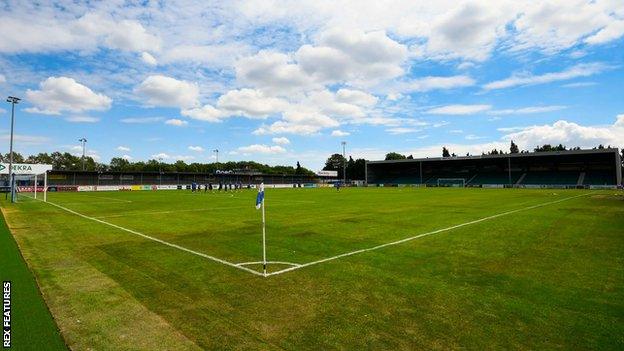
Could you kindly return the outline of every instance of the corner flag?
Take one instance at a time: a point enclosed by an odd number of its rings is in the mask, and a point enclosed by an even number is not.
[[[256,209],[260,209],[264,200],[264,185],[262,182],[259,186],[256,201]]]
[[[266,223],[265,218],[264,195],[264,183],[261,183],[258,188],[258,192],[256,200],[256,209],[262,208],[262,239],[263,261],[262,259],[263,267],[263,275],[266,276],[267,274],[266,246]]]

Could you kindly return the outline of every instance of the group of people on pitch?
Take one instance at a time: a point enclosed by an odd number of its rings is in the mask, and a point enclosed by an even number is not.
[[[219,182],[218,184],[214,184],[210,183],[204,184],[203,187],[204,192],[211,191],[211,192],[215,190],[218,191],[231,191],[240,190],[244,188],[243,184],[240,182],[235,183],[231,183]],[[195,182],[191,183],[191,192],[200,192],[202,189],[202,185]],[[252,185],[246,185],[245,188],[250,189]]]

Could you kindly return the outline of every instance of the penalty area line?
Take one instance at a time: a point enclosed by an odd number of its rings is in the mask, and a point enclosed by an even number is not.
[[[94,221],[141,237],[176,249],[202,257],[224,265],[239,269],[258,276],[264,276],[264,274],[249,268],[209,255],[168,242],[127,228],[95,218],[88,216],[62,206],[51,202],[46,202],[46,203],[68,212],[86,219]]]
[[[448,227],[420,234],[395,241],[367,248],[361,249],[314,261],[287,268],[266,274],[268,276],[278,275],[306,267],[358,254],[376,250],[391,246],[397,245],[424,237],[448,231],[493,219],[504,216],[516,213],[550,205],[577,198],[590,195],[592,193],[587,193],[534,205],[518,209],[508,211],[471,221]]]

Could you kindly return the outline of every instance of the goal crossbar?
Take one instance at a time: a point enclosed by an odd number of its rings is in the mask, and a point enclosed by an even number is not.
[[[466,182],[465,178],[438,178],[437,181],[437,185],[439,186],[460,187],[465,187]]]

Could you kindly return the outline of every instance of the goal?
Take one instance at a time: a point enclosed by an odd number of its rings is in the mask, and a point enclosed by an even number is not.
[[[437,186],[440,187],[465,187],[465,179],[463,178],[438,178],[437,181]]]

